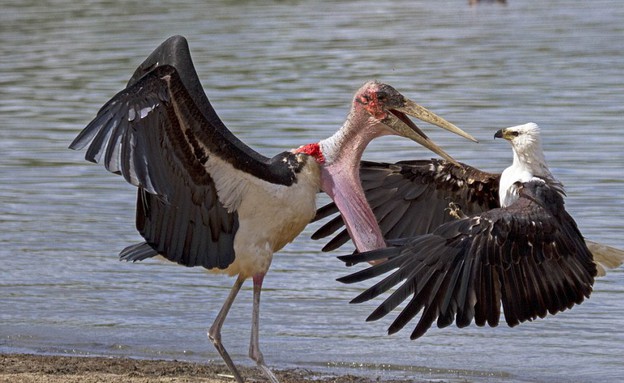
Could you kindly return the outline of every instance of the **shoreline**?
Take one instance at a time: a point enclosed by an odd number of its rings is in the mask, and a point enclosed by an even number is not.
[[[188,383],[192,382],[207,383],[230,383],[235,382],[224,363],[204,363],[170,360],[133,359],[128,357],[74,356],[0,353],[0,383],[101,383],[123,382],[138,383]],[[273,370],[281,383],[314,382],[356,383],[368,383],[379,382],[378,378],[369,378],[352,375],[328,376],[328,374],[305,369],[289,369],[287,370]],[[240,372],[247,381],[267,381],[260,369],[249,367],[239,367]],[[383,380],[387,383],[406,383],[408,380]]]

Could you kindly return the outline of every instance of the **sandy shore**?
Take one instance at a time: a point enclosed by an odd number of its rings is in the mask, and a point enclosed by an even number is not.
[[[204,364],[176,361],[129,359],[131,358],[58,356],[19,354],[0,354],[0,383],[86,383],[105,382],[156,383],[188,383],[192,382],[207,383],[231,383],[235,381],[231,378],[225,365],[213,364]],[[349,375],[330,377],[305,370],[276,370],[275,373],[282,383],[307,382],[368,383],[379,382],[375,379],[370,379]],[[267,381],[258,369],[251,368],[241,368],[242,375],[250,382],[262,382]]]

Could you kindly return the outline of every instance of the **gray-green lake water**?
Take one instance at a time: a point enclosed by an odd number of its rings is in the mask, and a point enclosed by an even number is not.
[[[0,351],[204,360],[220,360],[205,334],[234,280],[154,260],[133,264],[119,262],[116,255],[123,247],[141,240],[134,228],[135,190],[121,179],[82,159],[84,154],[67,150],[68,144],[111,96],[121,89],[138,64],[169,35],[182,34],[189,39],[194,61],[209,98],[226,124],[249,145],[267,155],[327,137],[344,122],[353,93],[369,78],[384,81],[482,140],[478,146],[425,125],[421,126],[456,159],[492,171],[500,171],[512,161],[508,144],[491,138],[498,128],[534,121],[542,127],[546,156],[554,172],[567,186],[567,207],[587,238],[623,248],[624,210],[624,3],[618,0],[578,1],[509,0],[509,4],[469,7],[466,1],[288,1],[272,2],[250,1],[30,1],[3,1],[0,24]],[[434,329],[417,341],[409,341],[409,330],[387,337],[387,321],[365,323],[374,304],[347,305],[363,286],[343,286],[334,280],[348,271],[334,256],[352,251],[348,248],[332,254],[321,253],[322,243],[308,239],[318,225],[313,225],[276,256],[264,286],[260,340],[268,365],[280,368],[296,367],[385,378],[396,377],[465,382],[616,382],[624,379],[624,269],[620,269],[597,281],[591,299],[567,312],[515,328]],[[223,330],[224,343],[238,363],[252,365],[247,356],[251,311],[251,287],[249,283],[239,296]],[[365,154],[366,159],[389,161],[430,157],[429,153],[405,140],[385,137],[372,145]]]

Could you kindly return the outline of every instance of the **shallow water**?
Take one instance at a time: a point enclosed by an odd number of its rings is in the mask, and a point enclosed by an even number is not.
[[[618,0],[585,2],[510,0],[510,5],[467,6],[465,1],[324,2],[146,2],[86,1],[80,5],[64,0],[44,4],[37,1],[4,2],[0,16],[0,256],[0,352],[18,352],[119,355],[196,360],[220,359],[204,335],[234,280],[157,261],[129,264],[116,261],[119,250],[141,239],[134,229],[135,189],[66,147],[109,97],[121,89],[138,64],[165,38],[178,33],[188,37],[194,60],[207,93],[224,122],[249,145],[267,155],[326,137],[339,127],[347,113],[353,92],[368,79],[380,79],[478,137],[482,144],[475,145],[422,125],[453,157],[491,171],[501,171],[511,160],[508,144],[490,139],[495,129],[534,120],[542,127],[547,158],[556,176],[568,186],[567,206],[587,238],[623,248],[624,138],[620,128],[624,114],[624,8]],[[393,336],[384,335],[389,321],[363,322],[374,306],[346,304],[362,286],[343,286],[334,280],[348,271],[334,257],[351,249],[329,254],[319,252],[323,244],[308,239],[317,226],[312,224],[298,239],[277,255],[266,279],[262,305],[261,342],[267,363],[278,368],[296,367],[379,376],[452,381],[525,382],[618,381],[624,377],[624,270],[617,270],[597,281],[592,299],[568,312],[514,328],[433,329],[418,341],[409,341],[407,330]],[[251,309],[251,286],[244,287],[223,329],[224,342],[236,361],[246,365]],[[364,158],[389,161],[430,156],[406,140],[383,138],[369,147]]]

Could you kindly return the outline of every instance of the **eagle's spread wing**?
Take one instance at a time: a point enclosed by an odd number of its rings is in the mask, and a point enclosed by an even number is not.
[[[404,301],[409,300],[388,330],[390,334],[398,331],[421,312],[420,318],[411,335],[412,340],[422,336],[436,320],[438,327],[446,327],[455,321],[458,327],[468,326],[474,319],[478,326],[499,324],[501,301],[506,321],[509,326],[562,311],[582,302],[591,293],[596,270],[592,257],[572,217],[565,211],[561,195],[553,188],[541,181],[533,181],[520,186],[520,198],[507,208],[498,208],[476,215],[443,224],[431,233],[392,242],[393,247],[342,257],[348,263],[387,259],[387,261],[339,279],[346,283],[352,283],[391,273],[355,298],[353,302],[366,301],[397,287],[367,319],[375,320],[388,314]]]

